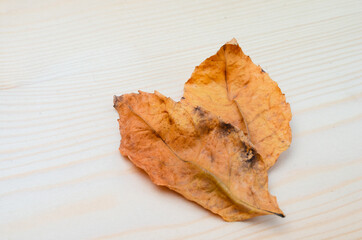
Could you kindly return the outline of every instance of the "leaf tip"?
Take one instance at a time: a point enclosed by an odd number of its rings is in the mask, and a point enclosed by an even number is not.
[[[276,212],[265,210],[267,212],[273,214],[282,218],[286,218],[285,217],[284,213],[280,212]]]
[[[113,107],[115,107],[117,100],[117,96],[115,94],[113,97],[113,103],[114,103]]]
[[[235,38],[231,38],[233,39],[226,43],[227,44],[238,45],[238,43],[236,39]]]
[[[116,108],[117,107],[117,103],[121,101],[122,96],[119,97],[115,95],[113,97],[113,103],[114,103],[113,107]]]

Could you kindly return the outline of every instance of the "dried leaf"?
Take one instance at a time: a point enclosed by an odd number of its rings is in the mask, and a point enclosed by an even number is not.
[[[235,221],[244,220],[258,215],[273,214],[284,216],[277,204],[275,197],[269,194],[267,180],[267,169],[261,157],[255,150],[243,133],[232,125],[224,122],[208,111],[200,107],[194,107],[190,104],[177,102],[158,93],[153,94],[140,92],[137,94],[127,94],[114,98],[114,106],[120,115],[119,124],[122,137],[120,149],[121,154],[126,156],[137,166],[144,170],[155,184],[165,186],[181,194],[188,199],[195,202],[219,215],[228,221]]]
[[[291,142],[291,131],[289,123],[292,117],[289,104],[285,102],[285,97],[282,93],[277,84],[258,66],[253,63],[249,57],[244,54],[234,38],[232,41],[226,44],[214,55],[208,58],[197,67],[184,87],[184,94],[182,102],[187,102],[195,106],[200,106],[209,111],[217,115],[226,122],[238,127],[246,134],[263,158],[267,167],[271,167],[276,161],[280,154],[288,148]]]

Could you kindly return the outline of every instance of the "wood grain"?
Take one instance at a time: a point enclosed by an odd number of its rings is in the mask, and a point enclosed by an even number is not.
[[[362,160],[361,156],[362,114],[362,5],[358,0],[335,1],[279,1],[214,1],[210,0],[190,1],[98,1],[92,0],[63,1],[55,0],[47,1],[3,0],[0,6],[0,239],[271,239],[362,239]],[[157,90],[175,99],[181,98],[184,83],[190,76],[194,67],[233,37],[237,38],[243,50],[279,84],[292,108],[293,141],[290,149],[282,155],[270,172],[270,190],[277,197],[286,217],[262,216],[245,222],[227,223],[196,205],[165,189],[154,186],[146,175],[118,154],[119,137],[117,115],[112,106],[112,96],[129,92]]]

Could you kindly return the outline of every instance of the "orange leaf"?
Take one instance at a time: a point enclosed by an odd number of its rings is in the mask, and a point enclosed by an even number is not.
[[[203,62],[196,68],[191,77],[186,83],[184,87],[184,94],[182,102],[186,102],[196,106],[200,106],[218,116],[226,122],[234,125],[243,131],[254,145],[263,158],[267,168],[270,168],[276,161],[280,154],[288,148],[291,142],[291,131],[289,123],[292,117],[289,104],[285,102],[285,97],[282,93],[277,84],[258,66],[253,63],[249,57],[244,54],[234,38],[233,40],[226,44],[214,55],[210,57]]]
[[[222,121],[210,112],[200,107],[194,107],[190,104],[177,102],[156,92],[154,94],[139,92],[139,94],[127,94],[114,98],[114,106],[120,115],[119,124],[122,137],[120,151],[123,155],[128,157],[134,164],[144,170],[155,184],[167,187],[181,194],[188,199],[195,202],[219,215],[228,221],[244,220],[258,215],[273,214],[284,216],[277,204],[275,197],[268,192],[267,175],[267,168],[261,157],[255,150],[243,133],[237,128],[232,125]]]

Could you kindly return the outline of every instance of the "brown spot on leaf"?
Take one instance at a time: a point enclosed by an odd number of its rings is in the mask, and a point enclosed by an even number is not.
[[[234,126],[228,123],[222,122],[221,121],[219,125],[220,131],[221,133],[225,135],[229,135],[231,132],[235,132],[236,130]]]

